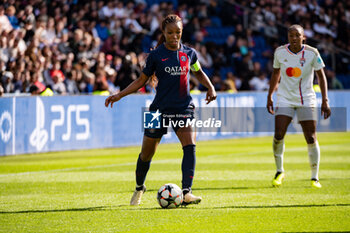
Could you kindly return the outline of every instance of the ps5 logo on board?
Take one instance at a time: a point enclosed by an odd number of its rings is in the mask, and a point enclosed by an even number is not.
[[[38,150],[36,151],[41,151],[46,144],[48,140],[48,133],[46,129],[44,128],[45,124],[45,112],[44,105],[42,101],[38,96],[36,99],[36,124],[35,128],[31,134],[29,140],[30,138],[30,144]]]

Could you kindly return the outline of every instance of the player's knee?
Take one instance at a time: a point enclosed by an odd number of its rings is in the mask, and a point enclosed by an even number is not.
[[[278,140],[282,140],[284,137],[284,133],[279,131],[275,132],[274,138]]]
[[[305,137],[305,138],[308,144],[314,144],[316,141],[316,135],[308,135],[306,136]]]
[[[154,152],[152,153],[153,152],[144,153],[146,152],[141,152],[140,155],[140,159],[144,162],[149,162],[152,158],[154,154]]]

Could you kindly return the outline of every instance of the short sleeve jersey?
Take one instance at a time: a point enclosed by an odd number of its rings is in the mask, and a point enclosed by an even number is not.
[[[311,107],[316,105],[316,96],[313,89],[314,71],[322,69],[325,65],[317,49],[307,45],[303,45],[301,51],[296,54],[289,50],[289,44],[278,47],[275,51],[273,68],[280,69],[281,79],[277,92],[277,104],[289,104],[295,106],[304,106]]]
[[[158,84],[156,88],[156,95],[150,107],[151,111],[158,109],[162,111],[182,111],[188,108],[192,103],[192,99],[190,95],[189,83],[190,75],[190,69],[197,72],[200,68],[196,52],[193,48],[181,44],[180,49],[176,51],[168,50],[163,43],[155,50],[151,51],[146,61],[146,65],[143,70],[144,74],[149,77],[154,74],[155,74],[158,80]]]

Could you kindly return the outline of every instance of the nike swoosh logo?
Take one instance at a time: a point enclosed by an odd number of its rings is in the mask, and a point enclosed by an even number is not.
[[[166,59],[162,59],[162,61],[165,61],[169,59],[170,58],[164,58]]]

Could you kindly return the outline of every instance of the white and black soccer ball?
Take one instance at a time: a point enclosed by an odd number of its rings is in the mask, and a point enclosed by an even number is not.
[[[163,208],[175,208],[179,207],[182,203],[183,201],[183,197],[182,190],[175,184],[170,183],[164,185],[159,189],[157,194],[157,198],[159,205]]]

